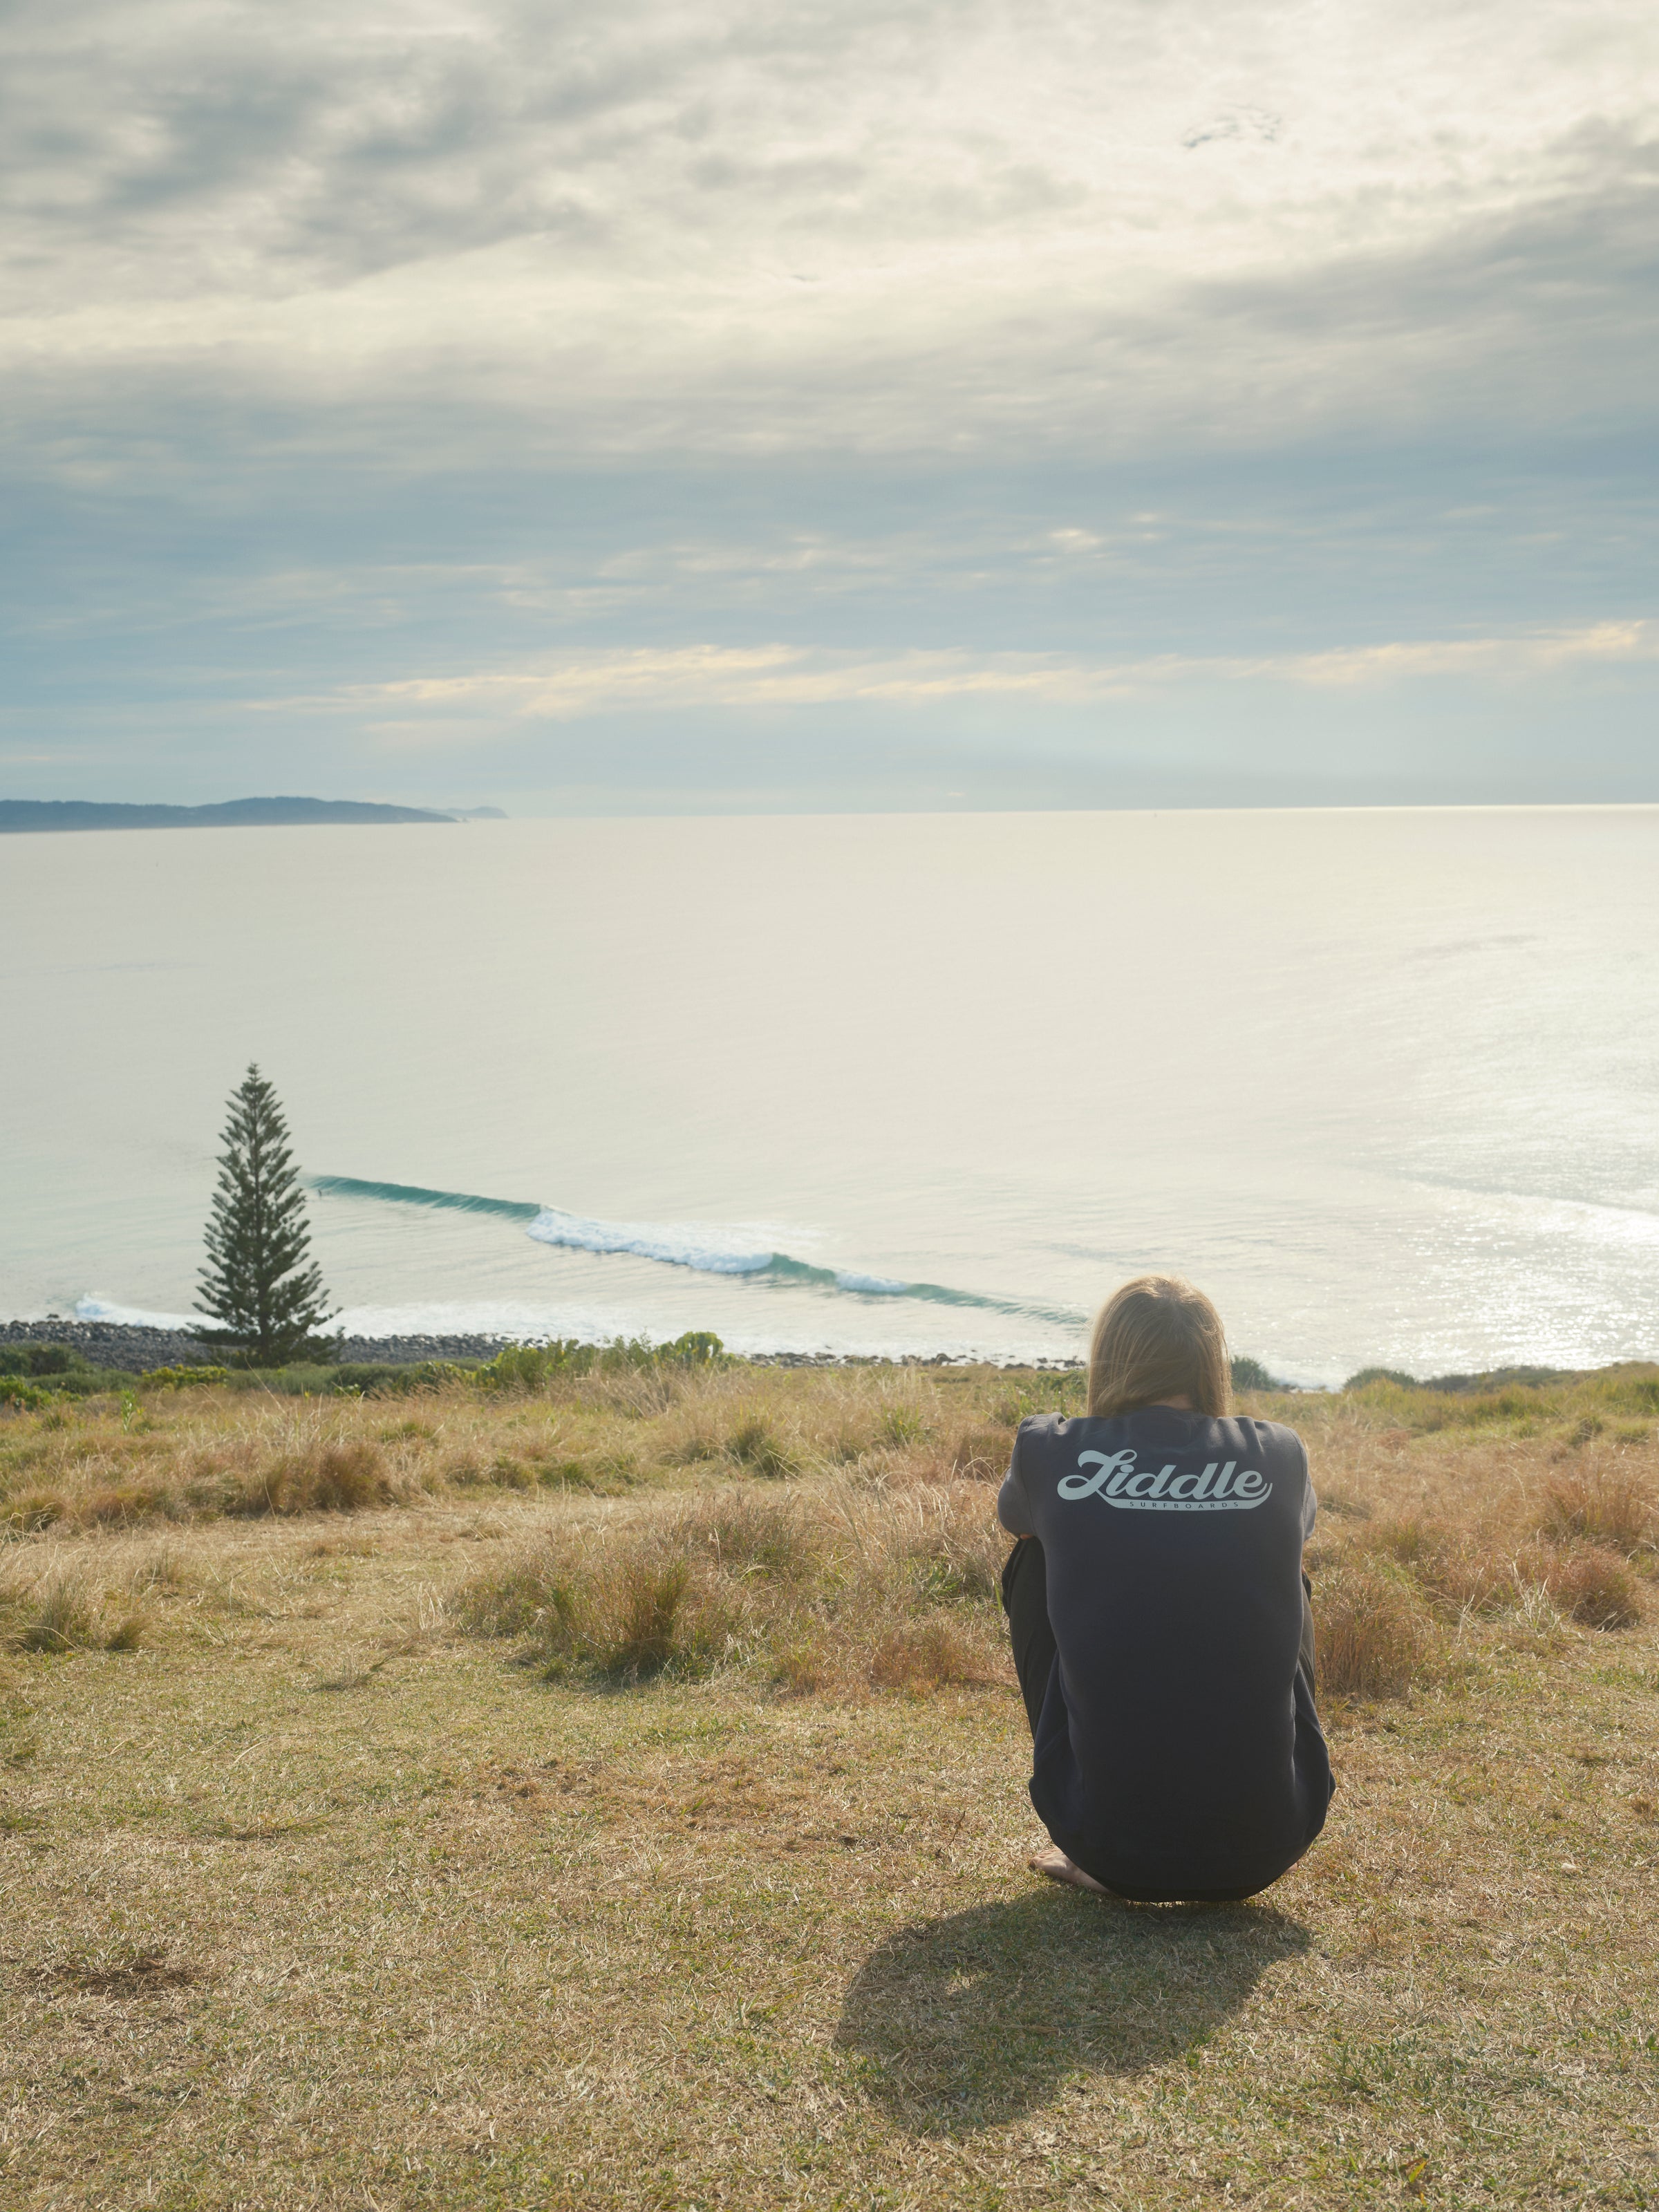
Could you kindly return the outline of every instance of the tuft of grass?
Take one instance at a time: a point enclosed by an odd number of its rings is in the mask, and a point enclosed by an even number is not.
[[[1562,1551],[1546,1567],[1539,1580],[1553,1601],[1574,1621],[1595,1629],[1616,1630],[1632,1626],[1642,1616],[1637,1583],[1626,1559],[1616,1551],[1592,1545],[1577,1545]]]
[[[0,1504],[0,1528],[13,1535],[26,1535],[38,1533],[70,1516],[70,1510],[62,1493],[32,1490]]]
[[[240,1511],[290,1514],[310,1510],[350,1512],[387,1502],[392,1487],[380,1447],[368,1438],[345,1439],[325,1437],[311,1439],[273,1461],[241,1493]]]
[[[680,1519],[684,1539],[693,1550],[706,1549],[721,1570],[738,1577],[755,1575],[781,1586],[799,1585],[817,1577],[824,1569],[827,1547],[825,1528],[799,1497],[758,1494],[745,1487],[716,1492],[700,1498]]]
[[[687,1423],[681,1431],[666,1441],[661,1452],[665,1465],[676,1468],[702,1468],[722,1458],[724,1448],[721,1437],[708,1419],[699,1417]]]
[[[20,1608],[21,1619],[13,1638],[15,1647],[26,1652],[61,1653],[94,1646],[96,1611],[79,1578],[58,1572],[36,1587]]]
[[[935,1613],[918,1622],[900,1624],[884,1635],[872,1655],[869,1669],[871,1682],[882,1688],[924,1693],[950,1686],[992,1686],[1000,1678],[987,1666],[985,1656],[963,1632],[959,1626],[947,1616]]]
[[[1453,1613],[1492,1613],[1510,1608],[1515,1601],[1518,1571],[1512,1553],[1484,1540],[1477,1531],[1407,1516],[1382,1519],[1364,1532],[1361,1542],[1366,1549],[1386,1555],[1405,1569],[1418,1588]]]
[[[519,1638],[554,1671],[636,1683],[665,1673],[695,1678],[720,1668],[753,1668],[787,1686],[911,1686],[933,1666],[932,1679],[977,1681],[1006,1677],[995,1594],[1007,1540],[996,1528],[984,1486],[963,1482],[927,1491],[873,1492],[845,1480],[787,1491],[744,1484],[645,1504],[627,1520],[568,1530],[518,1550],[465,1584],[454,1607],[458,1622],[475,1633]],[[921,1625],[927,1634],[907,1660]]]
[[[647,1535],[611,1547],[593,1571],[578,1578],[549,1583],[547,1607],[540,1620],[538,1642],[553,1672],[580,1669],[608,1680],[633,1684],[670,1672],[681,1678],[702,1678],[732,1653],[744,1625],[741,1603],[726,1579]]]
[[[150,1624],[143,1612],[129,1606],[110,1619],[103,1595],[81,1569],[52,1567],[31,1583],[14,1572],[0,1588],[0,1624],[12,1649],[25,1653],[62,1655],[88,1650],[132,1651],[143,1641]]]
[[[763,1413],[753,1413],[740,1420],[728,1433],[725,1448],[732,1460],[761,1477],[777,1479],[792,1472],[793,1460],[780,1438],[770,1419]]]
[[[1316,1582],[1314,1601],[1318,1686],[1321,1694],[1369,1700],[1401,1697],[1425,1674],[1435,1649],[1434,1625],[1421,1596],[1403,1575],[1394,1573],[1358,1554],[1349,1554],[1326,1567]]]
[[[928,1434],[927,1424],[919,1409],[913,1406],[902,1404],[890,1404],[884,1411],[878,1425],[877,1434],[879,1443],[890,1449],[902,1450],[922,1443]]]
[[[590,1658],[601,1673],[630,1681],[653,1677],[672,1667],[683,1674],[706,1673],[730,1641],[732,1617],[712,1589],[698,1586],[693,1563],[681,1556],[655,1556],[642,1547],[614,1562],[608,1588],[599,1586],[608,1601],[580,1642],[572,1638],[572,1656]]]
[[[1630,1559],[1655,1549],[1659,1533],[1659,1503],[1650,1485],[1629,1473],[1598,1470],[1559,1475],[1547,1488],[1538,1532],[1559,1542],[1583,1541]]]
[[[1558,1492],[1545,1519],[1555,1545],[1506,1544],[1474,1530],[1410,1516],[1381,1520],[1363,1534],[1364,1547],[1394,1561],[1423,1594],[1455,1615],[1487,1615],[1524,1611],[1540,1595],[1560,1613],[1579,1624],[1600,1629],[1624,1628],[1640,1616],[1637,1581],[1622,1548],[1577,1540],[1575,1528],[1605,1525],[1595,1510],[1565,1511]],[[1564,1495],[1577,1506],[1605,1495],[1581,1485]],[[1621,1516],[1613,1523],[1628,1538],[1634,1523]]]

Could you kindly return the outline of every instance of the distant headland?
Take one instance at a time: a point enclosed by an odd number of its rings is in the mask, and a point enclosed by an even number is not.
[[[488,807],[435,811],[365,802],[328,800],[303,797],[272,797],[245,799],[196,806],[76,801],[0,800],[0,833],[161,828],[386,823],[451,823],[471,819],[506,817],[500,808]]]

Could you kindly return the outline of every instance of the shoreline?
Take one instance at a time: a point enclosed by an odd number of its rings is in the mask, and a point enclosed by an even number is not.
[[[137,1373],[164,1366],[217,1364],[216,1347],[205,1346],[185,1332],[116,1322],[45,1319],[0,1322],[0,1344],[58,1343],[80,1351],[95,1365]],[[518,1337],[493,1334],[416,1334],[375,1338],[345,1336],[340,1342],[337,1364],[411,1365],[431,1360],[490,1360],[510,1342],[544,1343],[550,1340],[544,1334]],[[986,1366],[1056,1373],[1073,1371],[1079,1362],[1043,1358],[1018,1361],[963,1359],[947,1353],[883,1355],[778,1351],[732,1355],[751,1366],[783,1368]]]

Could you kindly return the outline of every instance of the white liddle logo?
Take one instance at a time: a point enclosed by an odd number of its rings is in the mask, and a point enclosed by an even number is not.
[[[1083,1451],[1078,1456],[1079,1471],[1092,1463],[1096,1472],[1062,1475],[1057,1486],[1060,1498],[1072,1502],[1097,1495],[1115,1508],[1143,1510],[1188,1512],[1254,1510],[1271,1494],[1273,1483],[1255,1469],[1237,1471],[1237,1462],[1209,1462],[1201,1474],[1177,1473],[1172,1462],[1158,1470],[1135,1468],[1136,1450],[1130,1449],[1109,1455],[1097,1451]]]

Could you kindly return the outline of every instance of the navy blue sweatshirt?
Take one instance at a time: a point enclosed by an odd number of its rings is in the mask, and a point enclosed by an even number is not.
[[[1022,1423],[998,1504],[1004,1527],[1042,1542],[1056,1660],[1035,1737],[1031,1802],[1056,1841],[1108,1887],[1142,1899],[1249,1893],[1268,1885],[1299,1857],[1323,1823],[1333,1786],[1310,1682],[1298,1665],[1305,1603],[1300,1557],[1316,1512],[1304,1446],[1293,1431],[1273,1423],[1203,1416],[1155,1406],[1109,1419],[1042,1416]]]

